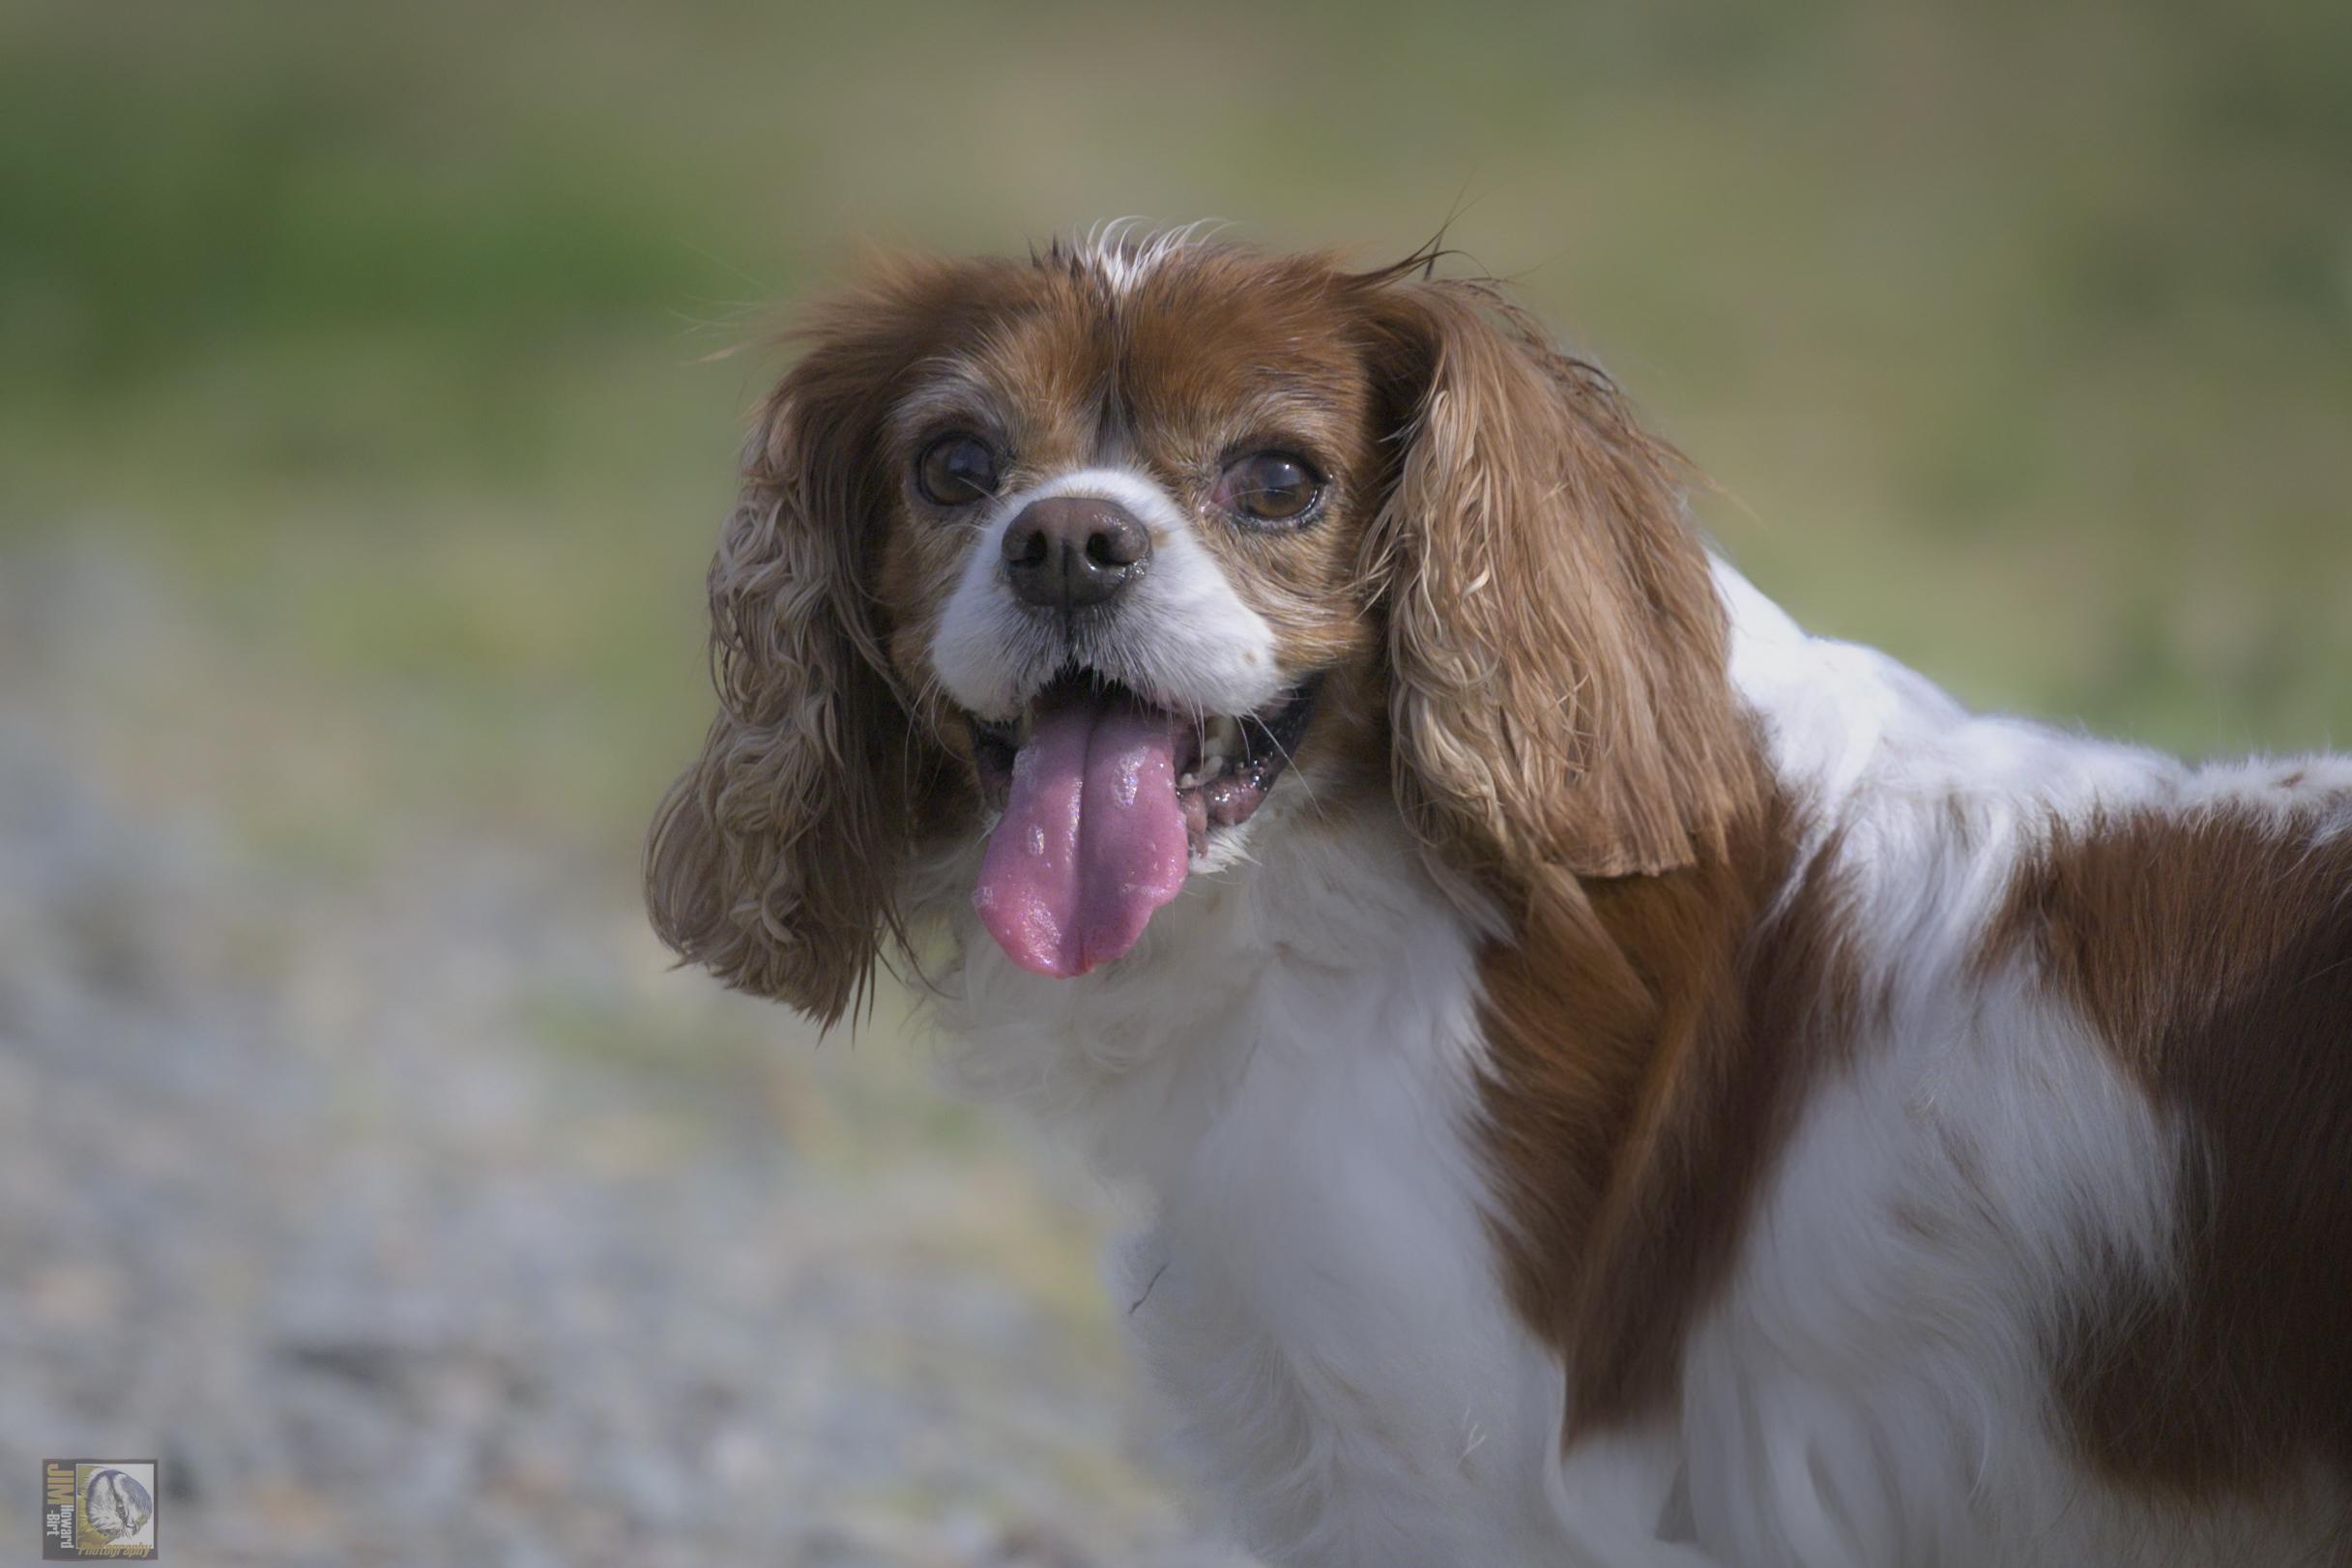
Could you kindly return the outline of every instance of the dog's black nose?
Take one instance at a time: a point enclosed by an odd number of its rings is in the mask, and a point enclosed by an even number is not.
[[[1012,520],[1002,538],[1003,568],[1016,595],[1032,604],[1065,610],[1105,604],[1141,573],[1151,552],[1150,535],[1143,523],[1116,503],[1093,497],[1055,497],[1032,502]]]

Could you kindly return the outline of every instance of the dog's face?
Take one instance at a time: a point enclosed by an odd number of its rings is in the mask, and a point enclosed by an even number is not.
[[[819,311],[811,348],[766,403],[711,581],[722,715],[657,822],[649,878],[657,923],[677,947],[734,980],[831,1016],[848,1002],[897,917],[896,881],[915,854],[985,839],[973,895],[989,934],[1025,968],[1071,976],[1120,958],[1187,881],[1234,863],[1250,837],[1370,792],[1401,808],[1447,871],[1512,897],[1547,865],[1573,875],[1652,872],[1682,863],[1709,831],[1709,782],[1730,741],[1704,693],[1721,685],[1721,633],[1701,561],[1684,560],[1670,466],[1590,368],[1553,354],[1483,289],[1292,256],[1166,241],[1054,248],[1040,258],[903,263]]]
[[[994,827],[975,890],[983,921],[1019,964],[1050,974],[1077,974],[1122,955],[1192,874],[1231,863],[1277,788],[1311,795],[1305,772],[1367,771],[1381,765],[1345,716],[1358,713],[1378,625],[1356,579],[1396,451],[1384,440],[1400,423],[1378,375],[1371,327],[1339,305],[1328,270],[1229,252],[1186,266],[1138,264],[1114,280],[1083,265],[1016,272],[1025,294],[1007,310],[928,345],[886,421],[880,462],[897,479],[880,551],[878,593],[887,612],[889,662],[926,738],[965,766]]]

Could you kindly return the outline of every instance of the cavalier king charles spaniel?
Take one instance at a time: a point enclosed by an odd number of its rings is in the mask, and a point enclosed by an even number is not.
[[[2352,1561],[2352,760],[2203,766],[1964,709],[1884,654],[1808,634],[1711,551],[1686,510],[1684,473],[1598,369],[1558,350],[1490,284],[1436,277],[1437,250],[1373,272],[1198,238],[1109,231],[1015,259],[896,261],[807,318],[804,354],[762,405],[709,582],[718,717],[653,827],[647,886],[657,930],[684,959],[830,1024],[894,963],[954,1040],[962,1078],[1031,1107],[1145,1204],[1148,1227],[1120,1249],[1119,1307],[1222,1519],[1275,1564],[1808,1568]]]

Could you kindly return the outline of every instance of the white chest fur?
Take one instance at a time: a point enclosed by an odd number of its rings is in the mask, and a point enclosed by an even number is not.
[[[1287,1564],[1506,1564],[1570,1561],[1559,1527],[1558,1434],[1564,1387],[1556,1361],[1522,1330],[1501,1296],[1472,1132],[1480,1057],[1472,935],[1462,914],[1441,899],[1394,819],[1371,809],[1346,832],[1303,826],[1260,837],[1267,857],[1196,880],[1125,962],[1074,983],[1027,975],[973,932],[956,999],[943,1004],[968,1080],[1031,1104],[1054,1130],[1077,1136],[1094,1166],[1146,1199],[1152,1223],[1126,1250],[1128,1318],[1143,1362],[1180,1418],[1189,1449],[1253,1547]]]

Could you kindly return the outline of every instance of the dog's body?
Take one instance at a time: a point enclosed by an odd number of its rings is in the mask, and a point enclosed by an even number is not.
[[[1154,1223],[1126,1252],[1122,1311],[1228,1517],[1273,1562],[1326,1564],[2055,1565],[2351,1561],[2352,1364],[2338,1322],[2352,1292],[2352,762],[2205,769],[1965,711],[1880,654],[1810,638],[1695,539],[1650,446],[1598,380],[1434,283],[1221,249],[1114,244],[895,283],[882,326],[836,319],[771,406],[712,586],[727,711],[656,828],[652,891],[665,935],[733,981],[838,1013],[887,931],[945,927],[926,974],[967,1079],[1033,1107],[1149,1202]]]

